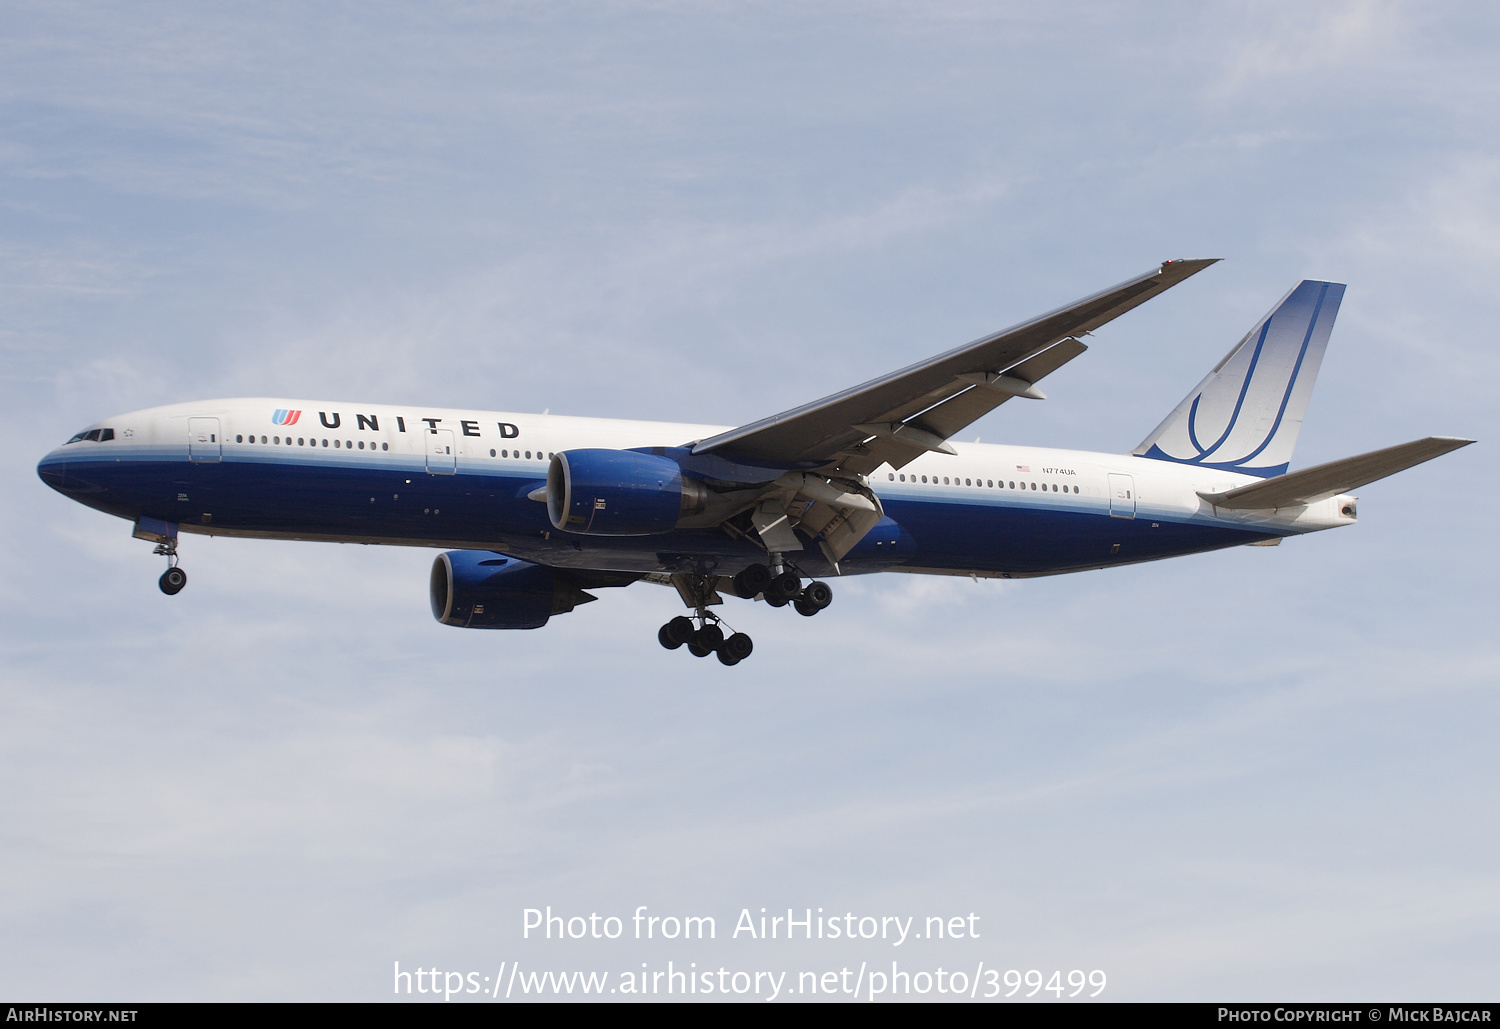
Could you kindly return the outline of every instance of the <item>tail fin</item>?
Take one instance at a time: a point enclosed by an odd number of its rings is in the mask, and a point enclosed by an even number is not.
[[[1345,289],[1343,284],[1306,280],[1298,284],[1213,370],[1134,451],[1134,455],[1266,477],[1281,475],[1287,470],[1333,324]]]

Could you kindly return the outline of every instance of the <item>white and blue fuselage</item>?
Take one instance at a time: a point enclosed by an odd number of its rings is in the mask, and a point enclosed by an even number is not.
[[[542,499],[553,454],[582,449],[682,448],[727,430],[714,426],[252,397],[150,408],[105,419],[45,456],[38,472],[48,484],[90,507],[149,526],[168,522],[184,533],[495,551],[555,567],[642,573],[733,574],[767,557],[764,547],[714,526],[649,535],[599,536],[557,530]],[[1263,481],[1255,476],[1128,455],[953,442],[954,454],[928,453],[899,468],[881,465],[866,477],[885,515],[838,563],[839,574],[894,571],[1014,577],[1092,569],[1268,541],[1354,522],[1353,497],[1342,495],[1281,510],[1222,510],[1200,496]],[[812,575],[833,572],[825,556],[810,548],[797,561]]]

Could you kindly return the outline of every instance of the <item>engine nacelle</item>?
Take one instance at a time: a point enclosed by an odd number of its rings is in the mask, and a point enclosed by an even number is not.
[[[582,449],[556,453],[549,467],[546,491],[549,517],[556,529],[575,533],[612,536],[646,535],[674,530],[683,518],[702,511],[708,502],[708,491],[702,483],[684,477],[678,464],[669,458],[630,451],[599,449]]]
[[[474,628],[503,629],[529,629],[543,627],[552,615],[571,611],[576,605],[596,599],[560,577],[557,570],[488,551],[453,551],[440,554],[434,561],[430,583],[430,599],[434,617],[444,624]]]

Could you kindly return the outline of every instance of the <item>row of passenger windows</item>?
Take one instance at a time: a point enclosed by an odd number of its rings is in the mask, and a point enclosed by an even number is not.
[[[952,477],[951,485],[975,486],[985,488],[1015,489],[1048,492],[1049,484],[1044,483],[1039,486],[1036,482],[1020,482],[1018,487],[1017,481],[973,479]],[[1050,484],[1050,491],[1079,494],[1081,489],[1076,485],[1070,487],[1066,485]],[[888,478],[892,481],[908,482],[907,474],[888,473]],[[931,484],[950,485],[950,477],[942,477],[939,484],[939,477],[931,476]],[[920,483],[929,483],[929,475],[920,475]],[[912,474],[909,480],[914,483],[918,482],[919,476]]]
[[[276,436],[272,437],[251,435],[247,437],[243,435],[237,435],[235,439],[237,443],[265,444],[293,446],[294,442],[293,438]],[[366,443],[334,439],[331,444],[334,448],[366,450]],[[295,445],[319,447],[320,439],[295,438]],[[327,439],[321,439],[321,447],[328,448],[331,442]],[[389,450],[388,443],[380,443],[380,450]],[[374,451],[377,447],[373,441],[369,443],[368,449]]]
[[[523,459],[523,452],[503,450],[499,451],[498,455],[496,449],[492,449],[488,452],[492,458],[497,456],[505,458]],[[540,460],[550,460],[554,455],[550,452],[544,453],[538,450],[535,454],[535,459]],[[524,452],[524,459],[533,459],[533,452],[528,450]]]
[[[235,437],[236,443],[241,443],[296,446],[304,445],[330,447],[329,439],[311,439],[274,436],[270,437],[240,434]],[[523,459],[533,459],[533,451],[516,451],[502,450],[497,454],[496,450],[490,449],[490,457]],[[88,433],[81,433],[68,442],[75,442],[82,439],[113,439],[113,429],[99,430],[95,429]],[[335,448],[365,450],[366,442],[333,439],[331,446]],[[538,460],[550,460],[554,454],[537,451],[534,457]],[[384,452],[389,450],[389,444],[383,441],[378,448]],[[368,449],[375,450],[376,445],[373,441],[368,444]],[[101,432],[109,435],[100,437]]]

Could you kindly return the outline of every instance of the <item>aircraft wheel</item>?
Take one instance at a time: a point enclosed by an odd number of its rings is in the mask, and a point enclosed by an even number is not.
[[[765,564],[752,564],[733,577],[733,585],[736,595],[742,599],[752,599],[758,594],[765,592],[772,580],[770,570]]]
[[[789,602],[785,599],[767,592],[764,596],[765,602],[770,606],[776,608],[784,607]]]
[[[751,655],[753,649],[753,643],[750,637],[744,633],[736,633],[725,639],[719,650],[720,661],[728,665],[736,664]]]
[[[672,650],[676,649],[691,639],[696,630],[691,619],[684,616],[677,616],[661,627],[658,636],[659,640],[666,649]]]
[[[693,656],[701,658],[706,657],[714,651],[704,647],[695,640],[687,642],[687,648]]]
[[[187,579],[185,572],[179,567],[175,566],[167,569],[159,579],[159,587],[164,594],[175,595],[185,587]]]
[[[670,632],[671,624],[665,624],[658,630],[658,640],[662,647],[669,650],[675,650],[682,646],[682,641],[674,639]]]
[[[694,636],[692,642],[709,652],[717,651],[724,641],[724,635],[722,630],[718,625],[710,623],[703,626]]]
[[[820,581],[813,581],[802,592],[803,599],[818,610],[826,608],[831,604],[833,597],[833,591],[827,583]]]
[[[792,603],[798,613],[806,617],[810,617],[815,615],[822,609],[805,597],[800,597]]]
[[[787,571],[773,579],[767,592],[768,597],[773,593],[780,599],[787,602],[794,600],[802,591],[802,584],[800,578],[795,572]]]

